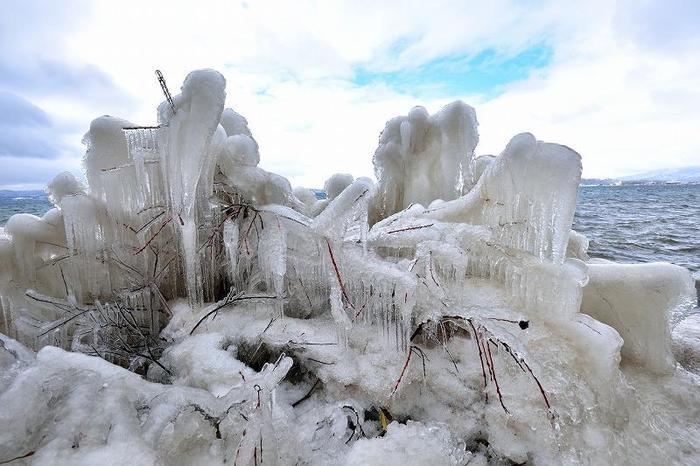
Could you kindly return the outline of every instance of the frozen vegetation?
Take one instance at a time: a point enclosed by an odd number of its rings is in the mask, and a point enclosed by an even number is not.
[[[687,270],[668,264],[623,265],[587,259],[587,238],[571,230],[581,169],[581,157],[569,147],[540,141],[527,132],[513,137],[499,156],[474,156],[478,140],[476,111],[457,101],[431,115],[421,106],[387,122],[374,157],[376,181],[336,173],[324,185],[329,198],[317,201],[313,193],[259,167],[260,149],[244,117],[225,106],[225,79],[212,69],[190,73],[178,94],[159,105],[156,126],[142,126],[106,115],[93,121],[84,140],[87,187],[65,172],[46,186],[54,207],[41,218],[23,213],[9,219],[0,246],[0,464],[231,464],[235,465],[356,464],[698,464],[700,460],[700,351],[694,282]]]

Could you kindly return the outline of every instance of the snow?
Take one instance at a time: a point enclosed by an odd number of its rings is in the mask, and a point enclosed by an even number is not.
[[[241,438],[243,422],[239,414],[244,412],[247,398],[256,391],[251,384],[259,385],[265,395],[288,370],[288,364],[266,369],[250,378],[248,383],[238,385],[223,397],[217,398],[202,389],[150,383],[135,374],[97,358],[46,347],[37,354],[35,363],[16,377],[15,382],[0,397],[0,402],[7,407],[0,415],[5,426],[0,433],[3,458],[15,458],[34,451],[45,435],[51,437],[33,457],[31,461],[41,464],[93,464],[97,461],[105,461],[111,464],[151,464],[162,462],[169,464],[204,464],[215,460],[222,454],[234,456],[235,446],[227,445],[228,436]],[[20,404],[7,402],[18,395],[28,401]],[[259,411],[256,401],[251,401],[253,414]],[[217,426],[221,433],[218,439],[214,432]],[[213,418],[221,418],[221,422],[212,424]],[[269,428],[268,423],[263,419],[260,423]],[[249,460],[244,452],[239,457]]]
[[[474,156],[478,138],[475,110],[462,102],[451,103],[431,116],[422,106],[387,122],[374,157],[376,180],[337,173],[326,182],[327,199],[318,201],[312,192],[260,167],[261,150],[245,118],[225,105],[225,79],[214,70],[198,70],[187,76],[181,93],[159,105],[157,126],[141,126],[107,115],[93,121],[86,136],[86,188],[70,174],[60,174],[46,187],[55,206],[42,217],[18,213],[7,222],[0,250],[0,461],[36,464],[504,464],[692,464],[700,460],[700,347],[696,284],[687,270],[668,264],[618,264],[588,259],[588,238],[571,230],[582,158],[567,146],[541,141],[528,132],[514,136],[498,156]]]
[[[385,437],[358,440],[349,453],[345,464],[351,465],[362,464],[376,464],[399,465],[405,464],[424,465],[445,465],[462,464],[473,459],[463,451],[461,451],[455,441],[451,439],[449,430],[435,426],[427,428],[419,423],[409,421],[405,425],[393,422],[388,426]]]
[[[201,335],[195,335],[168,348],[164,353],[161,360],[162,364],[174,371],[177,375],[172,381],[173,385],[188,387],[203,388],[218,398],[227,394],[231,387],[238,385],[246,379],[251,379],[255,372],[236,359],[237,355],[237,347],[222,334],[208,333]]]

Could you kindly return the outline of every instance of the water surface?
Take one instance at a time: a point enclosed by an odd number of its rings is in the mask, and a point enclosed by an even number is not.
[[[700,269],[700,185],[651,185],[647,186],[582,186],[579,190],[577,209],[573,228],[587,236],[590,241],[589,256],[629,263],[659,261],[669,262],[686,267],[697,274]]]

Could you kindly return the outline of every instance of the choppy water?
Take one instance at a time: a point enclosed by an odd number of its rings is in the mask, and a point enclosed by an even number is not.
[[[601,186],[580,188],[574,228],[587,236],[591,241],[589,251],[590,256],[625,262],[667,261],[686,267],[700,277],[700,185],[660,185],[656,186]],[[5,224],[8,218],[15,213],[24,212],[40,215],[51,207],[42,191],[0,191],[0,226]]]
[[[0,226],[4,226],[9,217],[17,213],[28,213],[40,216],[53,206],[48,200],[46,194],[42,191],[14,191],[0,190]]]
[[[650,186],[610,186],[580,187],[577,210],[574,222],[574,229],[586,235],[590,239],[589,256],[630,263],[657,261],[669,262],[689,268],[697,277],[700,270],[700,185],[654,185]]]

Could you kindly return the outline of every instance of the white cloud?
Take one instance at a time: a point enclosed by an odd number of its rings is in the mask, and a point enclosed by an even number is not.
[[[508,85],[504,93],[488,102],[481,96],[454,95],[477,107],[481,136],[478,153],[497,153],[516,132],[531,131],[540,139],[567,144],[583,154],[586,176],[619,175],[658,167],[700,164],[700,141],[695,133],[700,126],[700,94],[695,85],[700,65],[695,53],[700,22],[693,2],[579,2],[575,8],[557,1],[523,2],[500,0],[492,2],[437,1],[370,2],[364,1],[240,2],[98,2],[59,39],[66,44],[62,59],[96,66],[136,101],[119,109],[127,119],[150,124],[155,118],[155,108],[162,98],[153,73],[155,68],[163,70],[174,93],[189,70],[209,66],[221,70],[228,81],[228,104],[246,116],[261,147],[262,165],[289,177],[293,183],[317,187],[334,171],[365,175],[372,173],[371,158],[385,121],[419,103],[433,112],[450,99],[422,100],[381,85],[358,86],[352,82],[354,66],[383,71],[414,67],[449,54],[469,55],[489,47],[510,56],[534,44],[545,43],[554,50],[552,63],[526,80]],[[47,111],[89,124],[88,116],[110,113],[107,100],[96,96],[93,109],[53,96],[38,102]]]
[[[607,16],[597,17],[600,22],[590,39],[571,47],[577,51],[554,62],[543,76],[535,76],[526,82],[512,85],[508,92],[482,106],[480,113],[486,140],[491,141],[522,130],[530,130],[540,138],[567,144],[583,154],[584,174],[591,176],[615,176],[664,167],[677,167],[700,164],[700,140],[697,136],[700,125],[700,91],[697,87],[697,77],[700,73],[700,62],[694,48],[677,46],[671,51],[648,47],[648,36],[643,42],[616,27],[623,17],[632,16],[640,29],[644,20],[655,22],[654,9],[648,9],[650,16],[644,16],[634,10],[611,9]],[[682,6],[667,3],[677,18],[685,14]],[[695,36],[684,39],[683,43],[690,44],[700,38],[700,32],[694,32]],[[696,15],[696,22],[700,25],[700,15]]]

